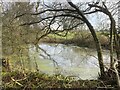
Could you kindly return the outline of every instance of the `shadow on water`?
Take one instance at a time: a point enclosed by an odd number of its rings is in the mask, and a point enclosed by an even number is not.
[[[34,64],[34,61],[36,61],[38,65],[40,71],[50,74],[56,74],[54,73],[61,74],[69,76],[78,77],[80,79],[97,79],[98,75],[99,69],[96,53],[97,52],[93,49],[83,48],[75,46],[70,45],[56,44],[43,44],[45,43],[39,45],[39,47],[43,49],[45,52],[44,52],[40,50],[37,53],[35,47],[31,45],[30,48],[29,52],[31,60]],[[109,58],[108,51],[103,51],[104,62],[107,64],[108,62],[109,64]],[[55,60],[56,63],[57,61],[58,66],[56,67],[55,68],[53,60]],[[46,54],[46,53],[49,55],[48,57]]]

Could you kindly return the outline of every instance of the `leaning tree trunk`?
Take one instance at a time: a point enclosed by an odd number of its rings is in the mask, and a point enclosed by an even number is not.
[[[104,78],[105,74],[104,66],[103,59],[101,46],[96,34],[94,29],[93,26],[89,23],[90,22],[86,20],[86,23],[90,30],[95,42],[97,52],[99,64],[101,74],[101,78]]]
[[[104,66],[102,53],[101,46],[97,36],[93,27],[91,24],[82,12],[78,7],[71,2],[71,0],[67,0],[70,6],[72,6],[80,16],[81,18],[82,16],[82,21],[84,21],[88,27],[94,39],[96,47],[98,58],[100,70],[101,78],[104,78],[105,74]]]

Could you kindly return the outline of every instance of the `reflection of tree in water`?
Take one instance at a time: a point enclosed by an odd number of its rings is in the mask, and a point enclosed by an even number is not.
[[[62,44],[58,45],[60,44],[54,45],[55,44],[50,44],[50,47],[49,44],[45,44],[44,46],[43,44],[39,46],[41,46],[41,48],[45,49],[46,52],[49,52],[49,55],[58,63],[59,67],[54,68],[55,73],[69,75],[74,75],[74,76],[76,75],[81,76],[82,74],[78,75],[78,73],[82,73],[85,75],[87,74],[89,79],[90,77],[93,78],[95,77],[96,78],[98,74],[99,70],[99,66],[96,55],[96,51],[94,49],[82,48],[76,46],[72,46],[68,45],[69,46],[63,45],[62,47]],[[104,51],[103,55],[106,59],[108,58],[107,53],[109,52],[105,51]],[[83,72],[83,70],[82,69],[88,70],[84,73]],[[76,71],[75,68],[79,70]],[[90,74],[91,73],[93,74]]]

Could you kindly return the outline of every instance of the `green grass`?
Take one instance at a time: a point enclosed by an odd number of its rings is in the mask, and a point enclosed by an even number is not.
[[[72,32],[68,32],[66,36],[64,37],[65,36],[61,36],[54,34],[49,34],[48,37],[58,39],[72,39],[75,35],[76,34]],[[65,35],[65,32],[63,32],[61,33],[58,34]]]
[[[73,44],[78,46],[83,47],[95,48],[95,44],[92,36],[90,32],[88,31],[79,31],[75,32],[71,31],[73,32],[68,32],[68,33],[65,37],[59,36],[55,34],[49,34],[48,37],[41,39],[44,41],[42,42],[49,43],[56,43],[69,44]],[[96,33],[101,44],[103,49],[109,49],[109,36],[108,38],[109,33],[107,32],[102,33],[104,32],[96,32]],[[63,34],[64,36],[65,32],[63,32],[59,34]]]

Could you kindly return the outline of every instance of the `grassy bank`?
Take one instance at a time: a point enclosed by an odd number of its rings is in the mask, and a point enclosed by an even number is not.
[[[67,44],[71,44],[76,45],[82,47],[95,48],[95,44],[92,35],[91,37],[91,33],[87,31],[80,31],[78,32],[70,32],[64,37],[53,34],[49,34],[48,37],[43,38],[41,41],[41,42],[48,43],[56,43]],[[107,33],[97,32],[97,35],[101,44],[103,49],[109,49],[109,39],[108,35],[110,34]],[[64,35],[64,32],[63,33]]]
[[[88,89],[92,88],[115,88],[115,85],[109,85],[111,84],[104,82],[106,81],[94,80],[75,80],[74,78],[70,77],[65,77],[65,76],[58,74],[60,75],[53,75],[51,76],[43,73],[33,72],[23,72],[16,71],[12,72],[2,72],[2,86],[4,89],[15,88],[25,89],[30,88],[35,88],[33,89],[38,88],[90,88]],[[113,89],[109,89],[111,90]]]

